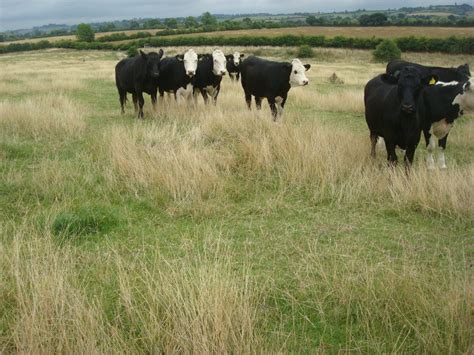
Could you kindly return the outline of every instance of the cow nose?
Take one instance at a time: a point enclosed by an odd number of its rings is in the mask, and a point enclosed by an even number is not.
[[[219,73],[223,76],[226,74],[226,71],[223,70]]]
[[[193,76],[195,74],[194,71],[188,71],[187,74],[189,76]]]
[[[414,111],[414,106],[410,104],[402,104],[402,110],[406,112],[411,113]]]
[[[304,80],[303,82],[303,86],[304,86],[308,85],[309,81],[310,80]]]

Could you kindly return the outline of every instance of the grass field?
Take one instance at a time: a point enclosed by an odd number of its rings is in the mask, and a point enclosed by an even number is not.
[[[50,50],[0,56],[0,295],[0,353],[249,353],[273,352],[332,353],[469,353],[473,351],[474,163],[474,116],[468,113],[459,120],[449,137],[446,171],[426,171],[423,143],[417,152],[412,173],[406,177],[403,167],[388,169],[382,146],[374,163],[369,158],[370,143],[363,114],[362,89],[367,80],[385,68],[370,61],[370,51],[318,50],[308,74],[310,86],[291,90],[282,123],[273,124],[267,104],[261,112],[246,110],[241,87],[225,77],[217,106],[187,108],[167,99],[154,112],[146,96],[144,121],[137,120],[130,104],[125,115],[121,115],[114,80],[114,66],[122,54],[113,52]],[[404,58],[439,65],[474,64],[473,56],[406,54]],[[289,59],[294,48],[224,48],[229,53],[236,49],[270,58]],[[346,82],[342,85],[331,85],[327,79],[334,72]],[[185,48],[167,49],[170,55]]]
[[[267,29],[240,30],[230,31],[212,32],[170,36],[170,37],[185,36],[217,36],[221,35],[228,36],[253,35],[257,36],[276,36],[289,34],[302,35],[323,35],[329,37],[341,36],[362,38],[371,37],[392,38],[410,36],[421,36],[431,38],[444,38],[452,36],[474,36],[474,28],[435,27],[431,28],[423,27],[386,27],[306,27]],[[29,39],[6,42],[1,44],[33,42],[38,42],[42,40],[47,40],[51,42],[62,40],[74,40],[77,38],[73,35],[67,36],[57,36],[42,38]],[[141,30],[118,31],[129,35],[139,32],[148,32],[154,34],[160,29],[152,30]],[[117,32],[105,32],[96,34],[96,38],[100,38]]]

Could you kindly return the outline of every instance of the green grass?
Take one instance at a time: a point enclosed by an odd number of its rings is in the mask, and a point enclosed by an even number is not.
[[[29,60],[70,61],[66,68],[78,67],[85,55],[88,67],[79,75],[84,86],[64,92],[83,112],[84,128],[69,133],[64,126],[36,137],[5,123],[0,146],[0,352],[9,352],[156,352],[244,353],[255,352],[343,352],[464,353],[472,346],[472,317],[470,311],[469,261],[474,254],[473,211],[465,201],[437,203],[435,190],[411,199],[397,183],[404,180],[402,168],[391,179],[382,150],[375,167],[368,168],[369,141],[363,116],[357,109],[337,112],[328,103],[322,109],[308,98],[318,93],[337,95],[345,90],[361,91],[363,79],[382,69],[378,64],[361,65],[370,52],[353,52],[353,58],[343,59],[345,52],[331,50],[331,59],[319,61],[324,56],[317,52],[309,88],[295,89],[287,106],[283,127],[271,124],[267,107],[260,115],[247,114],[239,86],[226,82],[218,105],[231,105],[223,114],[218,109],[197,109],[194,116],[171,107],[153,116],[147,96],[144,122],[137,121],[129,105],[126,114],[121,116],[113,76],[116,54],[99,52],[49,51],[25,55],[0,57],[0,65],[29,65]],[[316,139],[308,129],[345,135],[356,152],[339,151],[325,159],[344,159],[334,172],[313,172],[295,162],[317,169],[316,156],[285,137],[307,140]],[[472,178],[472,116],[466,116],[454,129],[448,150],[448,163],[455,177]],[[131,169],[122,171],[116,160],[126,157],[112,151],[113,143],[121,143],[114,135],[136,145],[136,161],[127,161]],[[175,198],[173,181],[163,181],[159,167],[169,168],[187,189]],[[372,179],[366,186],[347,181],[346,163]],[[21,104],[27,99],[45,94],[26,92],[1,98]],[[349,82],[341,86],[321,85],[333,71]],[[416,153],[415,179],[424,176],[423,149]],[[211,164],[208,171],[195,171],[191,159]],[[105,72],[98,79],[84,74],[95,65]],[[204,138],[189,146],[184,145],[197,130]],[[453,182],[459,191],[465,191],[461,181]],[[355,65],[360,79],[350,78]],[[142,180],[135,169],[143,169],[146,179]],[[395,184],[391,194],[382,185]],[[234,110],[232,121],[224,116]],[[453,65],[464,58],[452,57]],[[171,169],[183,163],[182,171]],[[444,178],[435,172],[432,180]],[[360,162],[353,161],[360,151]],[[444,55],[439,62],[451,60]]]

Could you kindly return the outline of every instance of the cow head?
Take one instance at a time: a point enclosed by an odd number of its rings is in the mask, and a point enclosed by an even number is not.
[[[462,111],[467,110],[474,110],[474,79],[470,79],[470,80],[464,83],[462,89],[461,93],[457,95],[452,103],[454,105],[459,105],[459,109]]]
[[[141,58],[145,61],[146,65],[146,70],[148,75],[153,78],[158,78],[160,73],[160,65],[161,59],[163,55],[163,51],[161,48],[158,53],[154,52],[146,53],[140,50],[140,54]]]
[[[461,65],[456,68],[458,72],[467,77],[471,77],[471,74],[469,64],[466,63],[466,64]]]
[[[311,65],[307,64],[303,65],[301,61],[298,59],[293,59],[292,63],[288,63],[286,64],[287,68],[291,69],[290,75],[289,78],[289,82],[291,87],[304,86],[308,84],[309,82],[308,78],[306,76],[305,72],[310,69]]]
[[[189,77],[193,77],[196,73],[198,62],[198,56],[194,50],[190,49],[186,51],[184,55],[180,55],[176,56],[177,59],[184,62],[185,71],[186,73]]]
[[[213,71],[214,75],[221,76],[225,75],[227,73],[226,64],[226,59],[224,53],[220,50],[214,50],[212,54],[213,64]]]
[[[232,57],[234,65],[237,67],[239,66],[242,60],[242,59],[245,55],[240,53],[237,51],[235,51]]]
[[[422,76],[419,70],[411,66],[408,66],[396,71],[392,74],[383,74],[381,78],[385,82],[389,84],[396,85],[399,99],[401,105],[401,109],[404,113],[411,114],[415,113],[417,109],[417,102],[423,86],[429,85],[433,78],[436,82],[438,78],[431,75]]]

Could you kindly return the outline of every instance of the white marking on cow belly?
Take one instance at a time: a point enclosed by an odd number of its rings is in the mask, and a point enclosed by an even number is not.
[[[205,89],[208,94],[212,97],[214,97],[214,96],[216,89],[216,88],[211,85],[212,86],[206,86],[206,88]]]
[[[278,95],[275,99],[276,107],[278,116],[279,116],[280,118],[283,113],[283,109],[282,105],[283,101],[283,98],[279,96]]]
[[[439,81],[434,85],[445,86],[454,86],[459,84],[459,82],[458,81],[444,82]]]
[[[441,139],[445,137],[449,132],[453,125],[452,123],[448,123],[445,118],[441,120],[436,122],[434,122],[431,126],[430,133],[435,135],[438,139]]]
[[[185,99],[189,100],[192,95],[193,91],[193,85],[191,84],[187,84],[186,88],[182,88],[182,87],[177,90],[178,101],[181,99]]]

